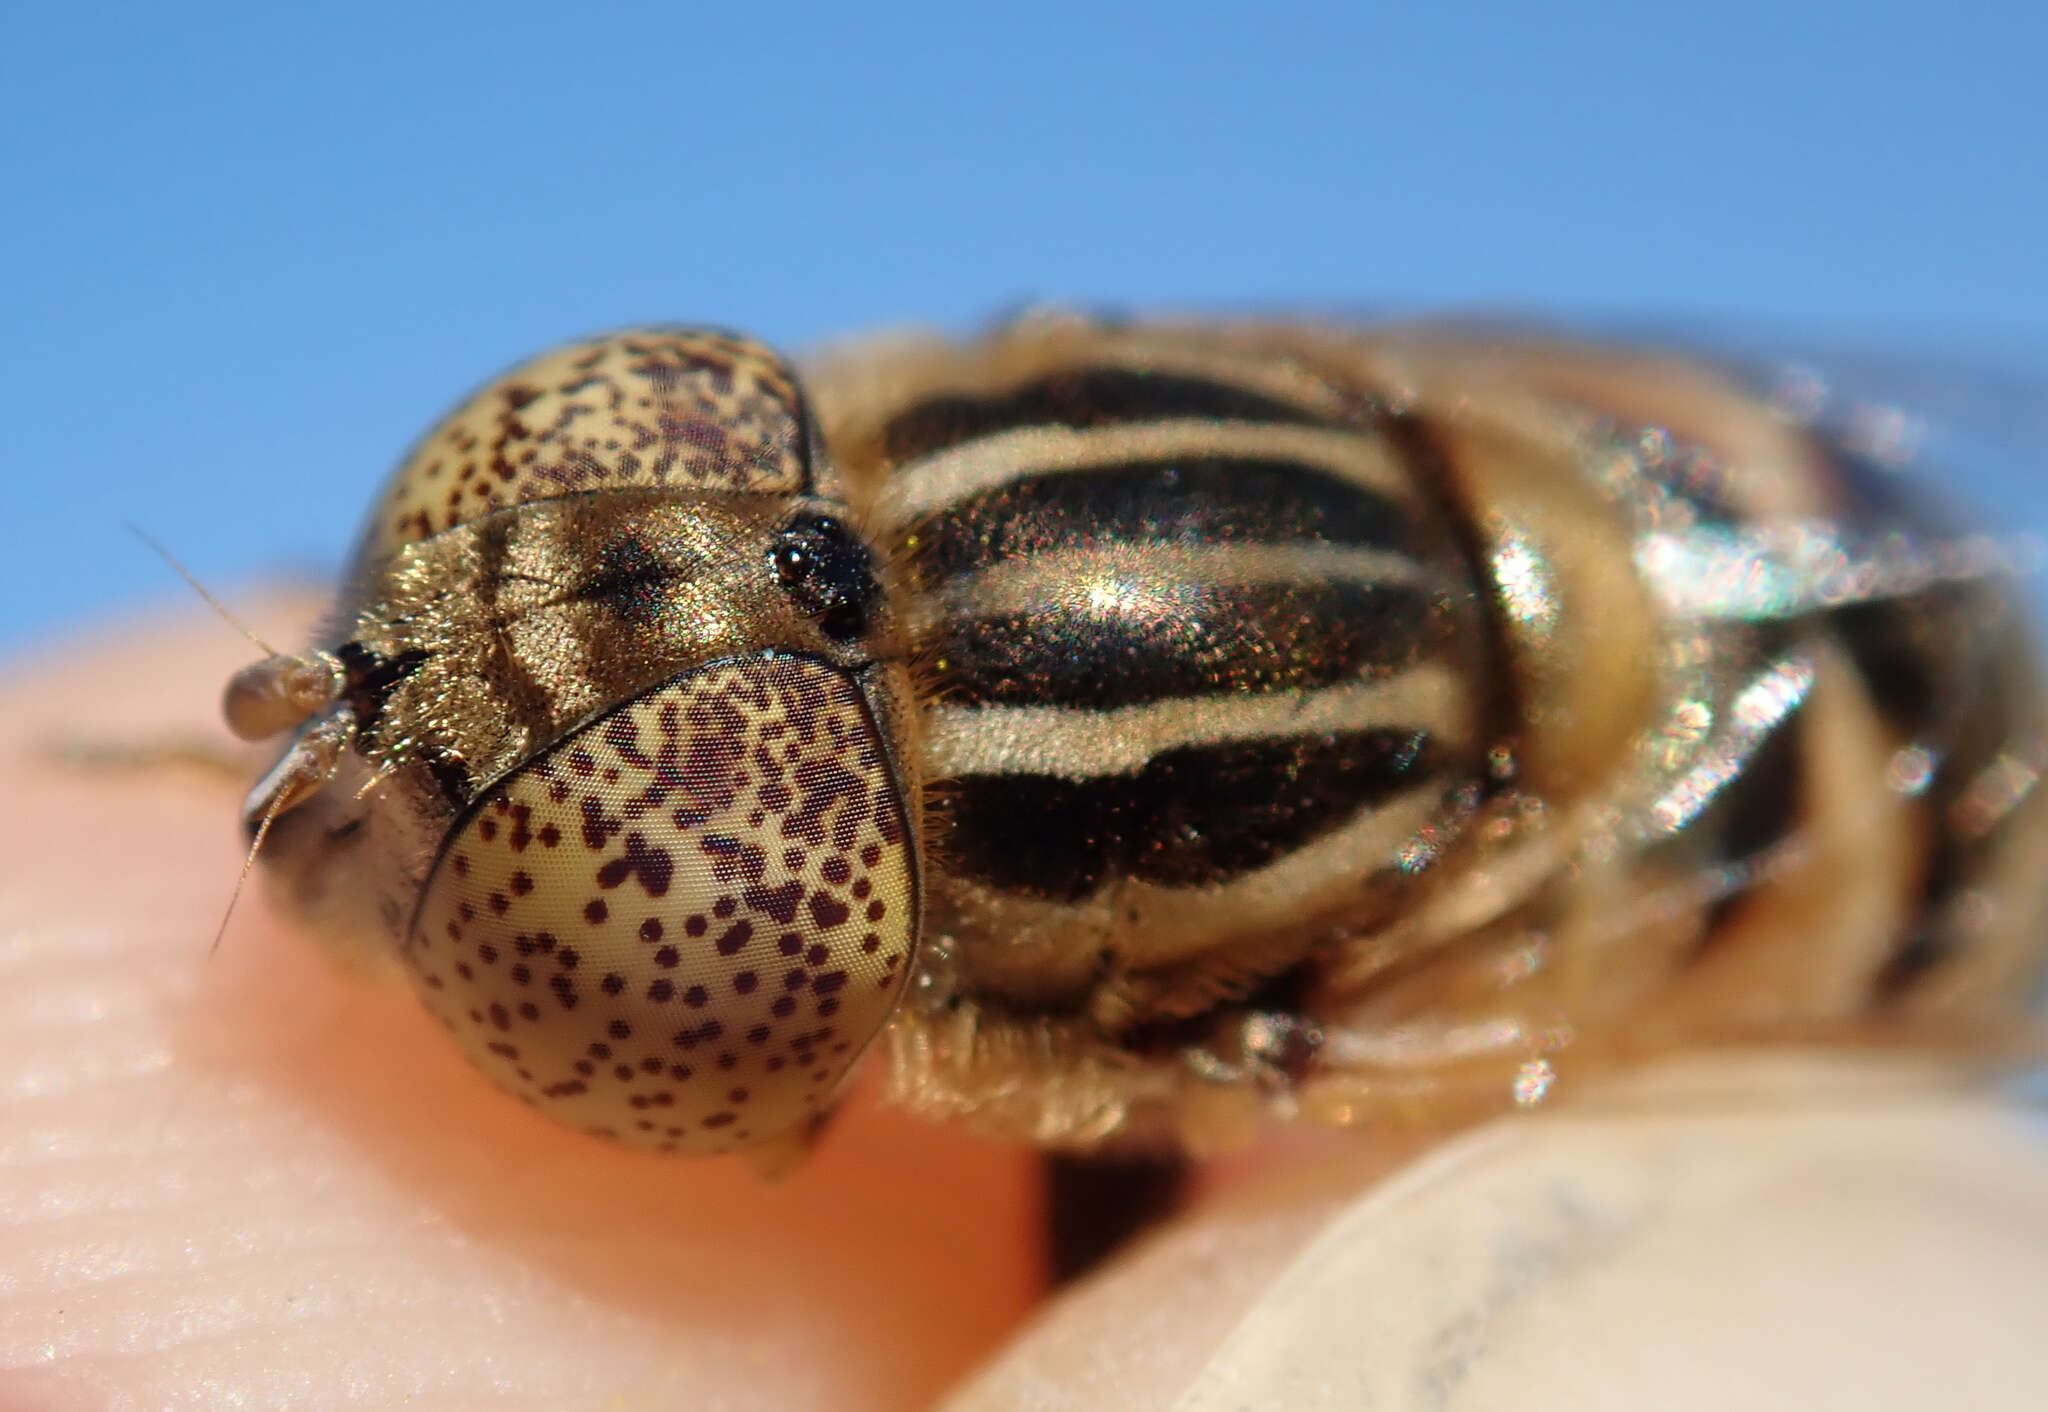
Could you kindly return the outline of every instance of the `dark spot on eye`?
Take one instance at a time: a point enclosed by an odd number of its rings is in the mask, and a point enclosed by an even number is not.
[[[758,887],[746,889],[743,895],[749,907],[764,913],[780,924],[787,925],[793,921],[805,893],[802,884],[793,880],[773,889]]]
[[[697,844],[701,853],[712,860],[711,874],[714,881],[727,882],[738,879],[756,884],[766,871],[767,862],[765,853],[759,848],[745,843],[738,838],[724,834],[705,834]]]
[[[851,913],[847,905],[827,893],[821,891],[811,893],[808,904],[812,918],[820,930],[828,930],[845,922]]]
[[[605,816],[598,800],[587,795],[580,801],[581,829],[582,840],[586,848],[594,852],[604,850],[611,836],[620,831],[622,824]]]

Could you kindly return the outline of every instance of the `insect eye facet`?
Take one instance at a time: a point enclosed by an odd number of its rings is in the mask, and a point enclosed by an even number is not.
[[[480,1066],[502,1086],[576,1126],[638,1145],[703,1154],[773,1138],[825,1110],[849,1067],[888,1017],[910,968],[917,934],[917,896],[911,836],[886,753],[863,696],[845,675],[814,659],[763,655],[713,663],[625,703],[541,754],[485,794],[449,838],[429,880],[405,951],[423,997]]]

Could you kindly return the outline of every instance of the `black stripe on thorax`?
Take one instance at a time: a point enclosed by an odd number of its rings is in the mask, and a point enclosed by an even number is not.
[[[919,547],[909,564],[922,588],[1016,556],[1087,545],[1173,543],[1191,546],[1267,542],[1305,542],[1401,549],[1413,538],[1409,512],[1396,501],[1323,470],[1289,459],[1191,455],[1023,476],[930,515],[910,527]]]
[[[948,704],[1048,706],[1106,709],[1187,696],[1320,688],[1412,665],[1430,648],[1434,618],[1432,594],[1408,585],[1328,582],[1175,585],[1162,606],[1143,596],[1097,603],[1076,596],[1034,612],[945,622],[918,645],[936,667],[940,695]]]
[[[511,638],[498,627],[517,615],[503,606],[503,589],[518,577],[512,571],[515,543],[526,523],[517,506],[484,515],[473,521],[476,551],[475,590],[481,610],[481,625],[489,625],[484,670],[512,725],[527,732],[527,739],[548,739],[556,725],[554,689],[535,675],[513,649]]]
[[[1076,781],[1037,775],[976,775],[938,783],[932,793],[943,836],[938,848],[948,871],[1013,893],[1074,901],[1121,877],[1182,889],[1217,884],[1260,869],[1374,806],[1427,781],[1436,769],[1427,732],[1411,728],[1383,728],[1318,736],[1177,748],[1159,753],[1134,773]]]
[[[1323,426],[1332,424],[1328,418],[1246,387],[1196,376],[1116,367],[1065,368],[1003,390],[982,394],[946,394],[912,406],[888,421],[881,438],[885,455],[898,464],[981,437],[1025,427],[1051,425],[1075,428],[1174,418],[1191,418]]]

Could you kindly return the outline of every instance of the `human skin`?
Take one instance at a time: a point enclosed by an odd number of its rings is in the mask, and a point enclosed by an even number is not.
[[[923,1404],[997,1342],[1041,1293],[1033,1157],[911,1121],[858,1098],[802,1172],[771,1187],[735,1163],[641,1155],[558,1129],[478,1079],[398,982],[348,972],[273,914],[253,879],[215,952],[209,949],[241,861],[236,781],[153,749],[227,739],[212,715],[221,683],[253,650],[218,620],[195,611],[15,670],[0,702],[5,881],[0,891],[0,1406],[42,1408],[292,1406],[911,1408]],[[132,749],[143,758],[109,768],[105,757]],[[268,628],[294,615],[258,611]]]

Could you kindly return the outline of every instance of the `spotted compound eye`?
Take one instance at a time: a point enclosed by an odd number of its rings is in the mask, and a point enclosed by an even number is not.
[[[577,1127],[639,1145],[706,1155],[779,1135],[825,1109],[850,1065],[887,1019],[911,967],[918,907],[911,839],[880,736],[861,694],[841,672],[812,659],[763,655],[709,664],[618,707],[523,766],[481,798],[449,838],[428,882],[406,954],[426,1003],[498,1084]]]

